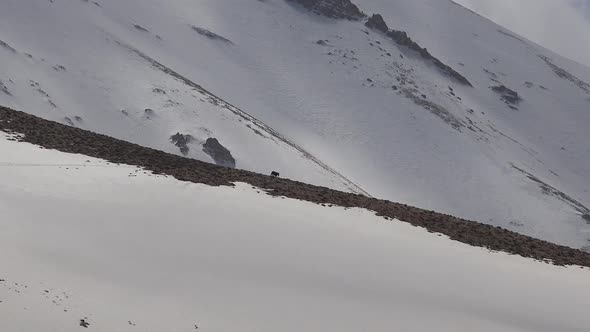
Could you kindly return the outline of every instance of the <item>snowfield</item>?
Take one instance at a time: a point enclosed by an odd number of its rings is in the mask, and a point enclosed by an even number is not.
[[[81,319],[94,331],[194,331],[196,325],[199,331],[347,331],[394,329],[408,331],[585,331],[590,325],[590,269],[572,266],[565,268],[462,244],[399,221],[388,221],[362,209],[329,208],[306,202],[269,196],[250,186],[238,183],[235,188],[198,185],[146,173],[136,167],[117,165],[81,155],[67,154],[7,140],[8,135],[0,135],[0,182],[0,327],[4,331],[81,331]]]
[[[186,136],[189,157],[214,162],[201,145],[212,136],[231,152],[237,167],[269,174],[273,169],[292,179],[380,197],[499,226],[528,235],[577,248],[590,247],[590,226],[581,216],[590,213],[590,131],[590,69],[551,52],[447,0],[358,0],[354,1],[366,14],[380,13],[391,29],[403,30],[422,47],[467,78],[473,87],[460,84],[424,61],[417,53],[397,44],[383,34],[365,27],[364,22],[331,19],[308,12],[294,1],[170,0],[113,0],[81,1],[59,0],[4,0],[0,5],[0,104],[42,117],[177,154],[182,152],[169,138],[178,133]],[[490,88],[503,86],[518,94],[517,103],[504,102],[506,95]]]

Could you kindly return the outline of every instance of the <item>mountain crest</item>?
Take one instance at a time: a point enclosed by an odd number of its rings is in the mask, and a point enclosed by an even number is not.
[[[405,31],[390,30],[382,16],[379,14],[373,14],[364,25],[371,29],[376,30],[385,34],[399,45],[407,47],[419,53],[421,57],[431,62],[445,74],[451,77],[462,84],[472,87],[472,84],[462,75],[458,72],[435,57],[431,55],[427,49],[422,47],[410,38]]]
[[[354,4],[349,0],[289,0],[298,3],[304,7],[316,13],[327,17],[339,19],[360,20],[367,16]]]

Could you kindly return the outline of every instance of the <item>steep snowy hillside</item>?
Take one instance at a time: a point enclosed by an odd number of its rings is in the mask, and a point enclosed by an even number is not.
[[[356,191],[366,190],[370,194],[493,224],[577,248],[589,246],[590,227],[583,216],[590,214],[590,149],[587,144],[590,140],[590,70],[550,52],[447,0],[356,0],[354,5],[347,0],[267,0],[263,1],[197,0],[130,0],[126,1],[8,0],[0,3],[0,104],[167,151],[182,153],[170,140],[174,134],[181,144],[188,140],[189,156],[211,161],[201,144],[213,136],[234,156],[237,167],[268,173],[272,168],[295,179]]]
[[[176,62],[163,57],[163,63],[154,58],[155,48],[168,49],[166,41],[136,23],[111,21],[117,17],[113,12],[110,19],[98,4],[86,1],[67,2],[31,1],[9,1],[0,4],[0,60],[0,104],[28,109],[35,114],[73,126],[97,131],[158,149],[185,155],[229,167],[237,167],[268,173],[275,169],[281,170],[284,175],[337,188],[367,194],[363,190],[311,154],[264,123],[223,100],[196,83],[200,75],[189,77],[174,70]],[[206,34],[212,44],[221,48],[231,47],[231,42]],[[143,44],[152,37],[155,44],[147,53],[142,50]],[[206,31],[194,27],[195,43]],[[181,50],[170,49],[167,56],[172,56]]]
[[[148,173],[137,167],[113,163],[81,155],[67,154],[8,139],[16,136],[0,132],[1,171],[0,202],[0,328],[4,331],[79,331],[84,329],[100,331],[330,331],[388,330],[421,331],[583,331],[590,323],[586,310],[590,305],[590,269],[573,266],[561,267],[458,243],[397,220],[387,221],[367,210],[324,207],[312,203],[269,196],[248,185],[238,183],[235,188],[190,183]]]

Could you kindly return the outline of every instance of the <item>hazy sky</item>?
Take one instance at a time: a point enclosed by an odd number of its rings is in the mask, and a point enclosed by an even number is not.
[[[590,67],[590,0],[454,0],[457,2],[491,19],[497,23],[526,37],[531,40]]]

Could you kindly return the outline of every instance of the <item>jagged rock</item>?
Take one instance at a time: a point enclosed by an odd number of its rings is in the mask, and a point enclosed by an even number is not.
[[[178,147],[180,151],[183,155],[187,155],[190,149],[189,150],[188,144],[193,141],[194,138],[190,135],[181,134],[179,133],[175,133],[177,134],[171,136],[170,139],[172,143]]]
[[[81,327],[88,328],[90,324],[87,320],[86,322],[86,319],[80,319],[79,324]]]
[[[501,95],[501,99],[506,103],[510,105],[518,105],[519,103],[522,99],[518,94],[517,92],[503,85],[498,85],[500,86],[495,86],[491,87],[492,90],[497,93]]]
[[[366,15],[354,4],[349,0],[288,0],[300,4],[304,7],[316,13],[331,18],[340,19],[359,20],[363,19]]]
[[[423,48],[411,39],[405,31],[390,30],[383,18],[380,14],[373,14],[365,24],[366,27],[383,33],[399,45],[407,47],[419,53],[421,57],[431,62],[445,74],[451,77],[462,84],[472,87],[472,84],[461,74],[449,66],[443,63],[438,59],[430,54],[426,48]]]
[[[235,168],[235,160],[228,149],[223,146],[219,142],[216,138],[208,138],[203,145],[203,151],[210,156],[214,160],[217,165],[223,166],[231,168]]]
[[[373,14],[368,20],[365,24],[368,28],[373,29],[386,33],[390,30],[389,29],[386,23],[383,18],[380,14]]]

